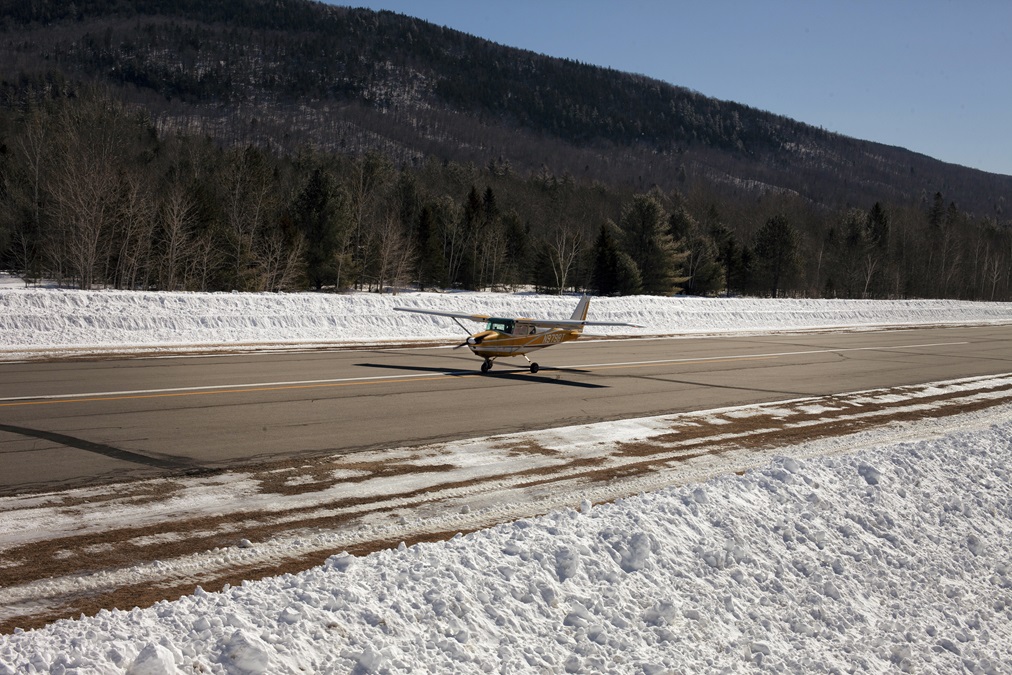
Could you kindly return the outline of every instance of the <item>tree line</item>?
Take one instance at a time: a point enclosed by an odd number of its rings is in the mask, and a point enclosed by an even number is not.
[[[420,164],[398,166],[380,153],[346,154],[302,148],[292,152],[251,145],[222,145],[208,138],[158,132],[147,113],[117,101],[107,91],[78,88],[65,91],[31,88],[10,94],[0,114],[0,269],[81,288],[217,291],[273,291],[423,288],[585,290],[607,295],[672,293],[867,298],[929,297],[1009,301],[1012,239],[1008,222],[969,216],[938,193],[915,205],[874,204],[834,211],[785,192],[735,199],[698,183],[685,190],[631,189],[557,175],[548,168],[518,173],[499,155],[481,166],[431,158]]]

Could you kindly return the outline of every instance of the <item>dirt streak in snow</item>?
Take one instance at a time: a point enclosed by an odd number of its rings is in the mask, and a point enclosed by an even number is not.
[[[743,472],[800,443],[831,439],[875,429],[902,428],[903,424],[1012,405],[1012,374],[805,399],[436,445],[276,463],[210,477],[168,479],[0,499],[0,554],[0,631],[37,627],[56,619],[113,607],[145,606],[191,592],[197,584],[210,591],[240,581],[307,569],[344,550],[362,554],[396,545],[430,541],[579,503],[583,499],[602,502],[670,485],[704,480],[720,473]],[[853,449],[846,438],[821,445],[820,453]]]

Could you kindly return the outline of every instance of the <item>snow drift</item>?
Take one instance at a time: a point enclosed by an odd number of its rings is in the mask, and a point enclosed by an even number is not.
[[[44,629],[0,637],[0,672],[258,673],[345,672],[712,672],[760,669],[776,672],[1003,672],[1012,661],[1012,571],[1007,544],[1012,538],[1012,422],[977,433],[882,448],[857,455],[774,461],[769,468],[593,507],[589,504],[437,543],[385,551],[363,558],[335,555],[323,567],[212,593],[201,592],[143,610],[101,612],[94,618],[58,622]]]
[[[570,317],[577,297],[486,293],[404,293],[396,296],[369,294],[325,294],[163,293],[7,288],[0,290],[0,358],[12,358],[49,349],[64,350],[159,348],[181,349],[217,346],[336,344],[414,340],[447,340],[459,338],[462,330],[449,319],[393,312],[395,306],[534,318]],[[781,300],[746,298],[635,297],[595,299],[590,306],[590,319],[639,324],[643,329],[595,327],[593,333],[607,335],[691,334],[891,326],[957,323],[1003,323],[1012,321],[1012,307],[1006,303],[981,303],[935,300],[880,301],[836,300]]]

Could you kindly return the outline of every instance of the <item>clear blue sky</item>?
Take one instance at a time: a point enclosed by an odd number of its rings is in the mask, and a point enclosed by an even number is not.
[[[385,9],[412,16],[511,46],[652,77],[720,99],[735,101],[853,137],[900,146],[945,161],[1012,176],[1012,3],[1007,0],[694,0],[690,1],[638,0],[328,0],[333,4]]]

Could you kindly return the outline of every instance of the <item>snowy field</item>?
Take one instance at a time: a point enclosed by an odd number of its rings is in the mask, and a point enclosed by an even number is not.
[[[141,673],[682,672],[1012,672],[1012,406],[1006,405],[940,424],[920,423],[903,429],[904,443],[886,435],[825,441],[799,451],[788,447],[757,468],[602,504],[582,503],[441,542],[382,551],[368,556],[336,555],[320,567],[206,594],[202,591],[145,609],[115,610],[0,637],[0,673]],[[453,322],[392,312],[394,306],[567,318],[577,299],[527,295],[455,294],[348,295],[161,294],[24,289],[10,283],[0,291],[0,360],[119,350],[145,352],[301,346],[420,339],[447,341],[461,334]],[[643,324],[645,335],[871,328],[917,324],[1012,323],[1012,306],[997,303],[728,300],[633,298],[594,300],[590,319]],[[620,438],[622,422],[612,431],[597,429],[598,438]]]

